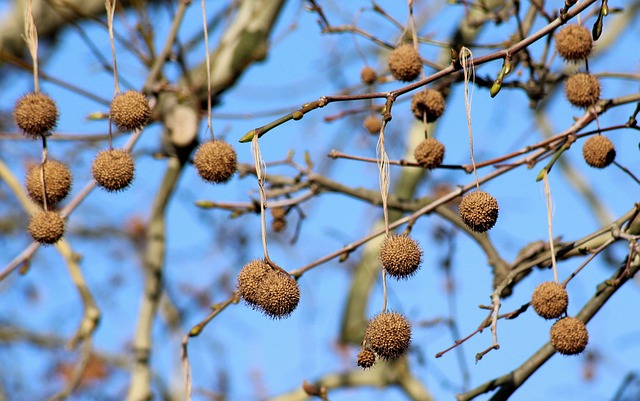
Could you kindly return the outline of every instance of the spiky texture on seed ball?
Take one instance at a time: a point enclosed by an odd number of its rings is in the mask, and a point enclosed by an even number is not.
[[[566,81],[564,87],[565,94],[570,103],[575,106],[581,108],[587,108],[595,104],[599,100],[601,91],[599,80],[593,75],[585,73],[580,73],[570,76]]]
[[[593,49],[593,42],[592,35],[589,29],[584,26],[576,24],[568,24],[557,32],[555,36],[556,44],[556,49],[562,58],[567,61],[575,62],[587,59],[590,55]]]
[[[46,193],[46,200],[48,205],[54,205],[61,201],[69,194],[72,183],[72,177],[71,172],[65,163],[55,160],[47,160],[44,165],[44,178]],[[32,200],[37,203],[43,204],[42,164],[35,164],[28,168],[26,179],[26,185],[27,191]]]
[[[374,352],[368,348],[364,348],[357,354],[357,365],[364,369],[368,369],[374,366],[376,361],[376,357]]]
[[[378,134],[380,131],[382,127],[382,123],[381,118],[373,115],[369,115],[371,116],[366,117],[363,123],[364,128],[370,133],[373,134]]]
[[[388,60],[388,64],[390,71],[394,78],[401,81],[407,82],[415,80],[421,73],[423,65],[419,52],[410,44],[405,44],[398,47],[392,51]]]
[[[608,166],[614,161],[616,154],[615,148],[612,142],[606,137],[602,135],[595,135],[586,140],[583,146],[583,157],[585,161],[589,166],[597,168],[603,168]]]
[[[494,226],[497,220],[499,212],[498,204],[495,198],[485,191],[474,191],[464,196],[459,205],[459,214],[464,223],[473,231],[481,233],[488,231]]]
[[[550,340],[552,345],[556,351],[564,355],[574,355],[582,353],[587,346],[589,337],[587,329],[584,323],[579,319],[571,317],[565,317],[555,322],[551,328],[550,333]]]
[[[92,169],[93,176],[99,186],[110,192],[116,192],[126,189],[132,183],[135,172],[135,166],[133,158],[128,152],[123,149],[108,149],[99,152],[93,162]]]
[[[541,317],[545,319],[556,319],[563,315],[567,309],[569,300],[567,292],[563,286],[555,282],[543,282],[536,287],[532,295],[531,301],[531,305],[536,313]]]
[[[25,95],[16,102],[13,112],[14,121],[20,130],[27,136],[34,138],[48,135],[56,127],[59,114],[58,108],[52,98],[45,94],[32,92]]]
[[[397,279],[406,279],[414,275],[418,269],[422,261],[422,251],[417,241],[405,235],[390,235],[385,238],[380,247],[379,259],[382,265],[390,276]]]
[[[35,241],[43,245],[49,245],[54,244],[62,238],[65,230],[65,224],[63,219],[57,212],[51,211],[40,211],[32,216],[28,228],[29,233]]]
[[[418,91],[412,98],[411,105],[411,109],[414,115],[418,120],[423,121],[423,116],[425,113],[427,122],[434,122],[443,114],[445,107],[445,99],[439,91],[432,89],[428,89],[425,91]]]
[[[365,66],[361,71],[361,78],[362,82],[369,85],[375,83],[377,79],[377,75],[376,71],[372,68],[368,66]]]
[[[269,317],[276,319],[287,317],[293,312],[299,303],[300,295],[298,284],[292,277],[280,270],[272,268],[265,261],[256,259],[251,261],[244,266],[238,275],[238,289],[241,297],[253,308],[261,311]]]
[[[407,319],[402,315],[396,312],[382,312],[373,318],[369,323],[365,333],[365,340],[367,345],[380,357],[384,359],[394,359],[399,357],[404,354],[409,347],[411,340],[411,326]]]
[[[149,103],[146,97],[140,92],[131,90],[115,96],[111,103],[110,112],[112,120],[121,131],[129,131],[142,128],[148,124],[151,116],[151,111]]]
[[[233,175],[237,168],[237,155],[233,147],[223,140],[213,140],[201,144],[196,151],[194,158],[194,164],[199,175],[206,181],[213,183],[223,183],[228,181]]]
[[[414,157],[421,167],[428,169],[434,169],[442,164],[445,152],[445,146],[435,138],[427,138],[420,143],[416,148],[414,152]]]

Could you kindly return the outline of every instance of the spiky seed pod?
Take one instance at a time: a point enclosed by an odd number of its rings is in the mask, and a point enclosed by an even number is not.
[[[597,135],[591,137],[585,141],[583,148],[583,157],[585,161],[589,166],[597,168],[603,168],[608,166],[614,161],[616,154],[615,148],[612,142],[606,137],[602,135]]]
[[[142,128],[148,124],[151,116],[151,109],[148,100],[141,92],[130,90],[120,94],[116,95],[111,102],[110,112],[112,120],[121,131],[129,131]]]
[[[434,122],[443,114],[445,107],[445,101],[443,96],[439,91],[432,89],[428,89],[425,91],[420,91],[414,94],[411,103],[411,109],[414,115],[418,120],[423,121],[423,116],[425,113],[427,122]]]
[[[365,333],[365,340],[367,345],[380,357],[384,359],[394,359],[399,357],[406,352],[409,347],[411,340],[411,326],[407,319],[402,315],[396,312],[382,312],[373,318],[369,323]]]
[[[363,122],[363,127],[371,134],[378,134],[380,131],[382,127],[382,123],[381,118],[373,115],[368,115]]]
[[[562,58],[567,61],[576,62],[586,59],[589,57],[593,49],[593,42],[592,35],[589,29],[584,26],[576,24],[568,24],[557,32],[555,36],[556,44],[556,49]]]
[[[543,282],[536,287],[532,295],[531,301],[531,305],[536,313],[541,317],[545,319],[556,319],[563,315],[567,309],[569,300],[567,292],[563,286],[555,282]]]
[[[194,158],[194,164],[199,175],[206,181],[213,183],[226,183],[233,175],[237,168],[237,155],[233,147],[223,140],[213,140],[201,144],[196,151]]]
[[[382,265],[390,276],[397,279],[406,279],[414,275],[418,269],[422,261],[422,251],[417,241],[405,235],[390,235],[384,239],[380,248],[379,259]]]
[[[423,65],[419,52],[410,44],[405,44],[398,47],[392,51],[388,60],[388,64],[390,71],[394,78],[401,81],[408,82],[415,80],[421,73]]]
[[[587,108],[595,104],[599,100],[601,91],[599,80],[593,75],[585,73],[580,73],[570,76],[566,81],[564,87],[565,94],[569,102],[573,105],[580,108]]]
[[[249,262],[242,268],[237,277],[239,293],[246,303],[253,307],[257,307],[259,305],[262,295],[262,283],[271,269],[264,261],[256,259]]]
[[[110,192],[116,192],[126,189],[132,183],[135,172],[135,165],[132,156],[125,149],[108,149],[99,152],[93,162],[92,169],[93,176],[99,186]]]
[[[28,228],[30,234],[35,241],[43,245],[49,245],[54,244],[61,239],[65,231],[65,224],[63,219],[57,212],[51,211],[40,211],[32,216]]]
[[[376,357],[374,352],[368,348],[364,348],[357,354],[357,365],[364,369],[368,369],[374,366],[376,361]]]
[[[434,169],[442,164],[445,152],[445,146],[435,138],[427,138],[420,143],[416,148],[414,152],[414,157],[421,167],[428,169]]]
[[[579,319],[571,317],[564,317],[553,324],[550,331],[550,340],[552,345],[556,351],[564,355],[574,355],[582,353],[587,346],[589,337],[587,329],[584,323]]]
[[[44,165],[44,177],[46,192],[46,200],[48,205],[53,205],[58,203],[64,199],[69,193],[72,185],[72,177],[71,172],[65,163],[55,160],[47,160]],[[42,165],[35,164],[29,167],[26,177],[26,188],[29,195],[35,203],[43,204]]]
[[[366,66],[361,70],[361,74],[360,74],[362,82],[366,84],[370,85],[376,82],[377,78],[377,74],[375,70],[368,66]]]
[[[28,137],[35,138],[48,135],[56,127],[59,114],[58,108],[52,98],[42,93],[34,93],[32,92],[25,95],[16,102],[13,112],[13,117],[16,124],[21,131]]]
[[[494,226],[497,220],[499,212],[498,204],[495,198],[485,191],[474,191],[464,196],[459,205],[459,214],[464,223],[473,231],[481,233],[488,231]]]

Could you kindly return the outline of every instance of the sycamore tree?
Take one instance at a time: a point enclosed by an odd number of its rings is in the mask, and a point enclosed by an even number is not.
[[[638,291],[634,278],[640,267],[637,116],[640,111],[640,79],[637,46],[639,1],[417,1],[239,0],[226,2],[182,0],[16,0],[0,5],[1,132],[0,181],[3,268],[0,272],[0,399],[244,400],[441,399],[505,399],[632,400],[640,395],[637,373]]]

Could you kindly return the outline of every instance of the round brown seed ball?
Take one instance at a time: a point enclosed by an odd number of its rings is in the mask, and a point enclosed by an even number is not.
[[[392,51],[388,60],[388,64],[390,71],[394,78],[401,81],[407,82],[415,80],[420,75],[423,66],[419,52],[410,44],[404,44]]]
[[[151,116],[151,111],[149,103],[146,97],[140,92],[131,90],[115,96],[111,103],[110,112],[112,120],[120,131],[129,131],[142,128],[148,124]]]
[[[46,193],[46,200],[48,205],[54,205],[61,201],[69,194],[72,184],[72,176],[70,171],[66,164],[56,160],[47,160],[44,165],[44,178]],[[36,203],[43,204],[42,166],[43,165],[37,164],[29,167],[26,177],[26,185],[27,191],[31,199]]]
[[[13,117],[16,124],[21,131],[27,136],[34,138],[47,135],[56,127],[59,114],[58,109],[54,101],[47,95],[40,93],[28,93],[19,99],[16,103],[13,112]]]
[[[593,49],[593,41],[591,33],[589,29],[581,25],[575,24],[568,24],[557,32],[555,36],[556,42],[556,49],[562,58],[567,61],[577,62],[588,58]]]
[[[418,120],[423,121],[423,116],[425,113],[427,122],[434,122],[443,114],[445,106],[444,98],[438,90],[428,89],[425,91],[418,91],[412,98],[411,105],[411,109],[414,115]]]
[[[132,183],[135,172],[135,166],[133,158],[128,152],[123,149],[107,149],[99,152],[93,162],[92,169],[92,173],[97,185],[110,192],[116,192],[126,189]]]
[[[583,157],[585,161],[589,166],[597,168],[603,168],[608,166],[614,161],[616,154],[615,148],[612,142],[606,137],[602,135],[597,135],[591,137],[585,141],[583,148]]]
[[[570,103],[576,107],[587,108],[595,104],[599,100],[601,91],[599,80],[593,75],[585,73],[579,73],[569,77],[566,81],[564,87],[565,94]]]
[[[262,294],[262,283],[268,274],[271,268],[268,264],[261,260],[256,259],[249,262],[242,268],[237,277],[239,294],[250,306],[255,307],[259,304]]]
[[[422,261],[422,251],[418,243],[413,239],[405,235],[390,235],[384,239],[380,248],[379,259],[383,267],[391,277],[398,279],[406,279],[414,275],[418,269]]]
[[[363,369],[367,369],[373,367],[376,361],[375,353],[368,348],[364,348],[357,354],[357,365],[363,368]]]
[[[474,191],[464,196],[459,205],[459,214],[464,223],[473,231],[481,233],[486,232],[494,226],[497,220],[499,212],[498,204],[495,198],[485,191]]]
[[[33,215],[29,223],[28,230],[33,239],[37,242],[43,245],[49,245],[54,244],[62,238],[65,230],[65,224],[63,219],[57,212],[51,211],[40,211]]]
[[[377,75],[376,71],[372,68],[368,66],[365,66],[361,71],[361,78],[362,82],[369,85],[375,83],[377,79]]]
[[[367,345],[380,357],[384,359],[394,359],[399,357],[406,352],[409,347],[411,340],[411,326],[407,319],[401,314],[394,312],[383,312],[374,317],[369,323],[365,333],[365,340]]]
[[[558,318],[566,312],[568,305],[568,296],[567,292],[563,286],[555,282],[543,282],[536,287],[532,295],[531,301],[531,305],[536,313],[541,317],[545,319],[554,319]]]
[[[223,183],[228,181],[233,175],[237,168],[237,155],[233,147],[225,141],[219,140],[213,140],[201,144],[196,151],[194,158],[194,164],[199,175],[206,181],[213,183]]]
[[[434,169],[442,164],[445,152],[445,146],[436,139],[434,138],[427,138],[420,143],[416,148],[414,152],[414,157],[421,167],[429,169]]]
[[[380,131],[382,127],[382,123],[381,118],[373,115],[369,115],[371,116],[366,117],[363,123],[364,128],[370,133],[373,134],[378,134]]]
[[[588,332],[584,323],[577,318],[569,317],[565,317],[555,322],[551,328],[550,333],[550,340],[552,345],[556,351],[564,355],[574,355],[582,353],[588,344]]]

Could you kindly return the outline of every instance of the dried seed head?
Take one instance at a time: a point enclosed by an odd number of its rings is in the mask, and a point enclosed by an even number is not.
[[[597,168],[603,168],[608,166],[614,161],[616,154],[615,148],[612,142],[606,137],[602,135],[597,135],[591,137],[585,141],[583,148],[583,157],[585,161],[589,166]]]
[[[554,282],[543,282],[536,287],[532,295],[531,301],[531,305],[536,313],[541,317],[545,319],[555,319],[560,317],[566,312],[568,305],[568,296],[567,292],[563,286]]]
[[[423,121],[423,116],[425,113],[427,122],[434,122],[443,114],[445,106],[444,98],[438,90],[428,89],[425,91],[418,91],[412,98],[411,105],[411,109],[414,115],[418,120]]]
[[[40,93],[28,93],[19,99],[16,103],[13,112],[13,116],[16,124],[21,131],[27,136],[34,138],[48,135],[56,127],[59,114],[58,109],[54,101],[47,95]]]
[[[362,82],[369,85],[375,83],[377,79],[377,75],[376,71],[372,68],[368,66],[365,66],[361,71],[361,78]]]
[[[92,169],[93,176],[99,186],[110,192],[116,192],[126,189],[133,181],[135,170],[135,166],[134,161],[130,154],[124,149],[108,149],[99,152],[93,162]]]
[[[129,131],[142,128],[149,122],[151,115],[151,111],[148,100],[141,92],[131,90],[115,96],[111,103],[110,111],[112,120],[121,131]]]
[[[264,261],[255,259],[251,261],[244,266],[239,273],[237,278],[239,294],[251,307],[258,307],[262,294],[262,283],[271,269]]]
[[[403,315],[395,312],[383,312],[375,316],[369,323],[365,333],[365,342],[378,356],[384,359],[394,359],[399,357],[406,352],[409,347],[411,340],[411,325]]]
[[[564,355],[574,355],[582,353],[588,344],[588,332],[584,323],[577,318],[569,317],[565,317],[555,322],[551,328],[550,333],[550,341],[556,351]]]
[[[581,25],[573,24],[568,24],[557,32],[555,36],[556,42],[556,49],[562,58],[567,61],[576,62],[586,59],[589,57],[593,49],[593,41],[591,33],[589,29]]]
[[[404,44],[392,51],[388,60],[388,64],[390,71],[394,78],[401,81],[407,82],[415,80],[420,74],[422,70],[422,61],[419,52],[410,44]]]
[[[459,214],[464,223],[473,231],[481,233],[488,231],[494,226],[497,220],[499,212],[498,204],[495,198],[485,191],[474,191],[464,196],[461,201],[459,207]]]
[[[429,169],[434,169],[442,164],[445,152],[445,146],[436,139],[434,138],[427,138],[420,143],[416,148],[414,152],[414,157],[421,167]]]
[[[368,348],[364,348],[357,354],[357,365],[364,369],[368,369],[374,366],[376,361],[376,357],[374,352]]]
[[[213,183],[225,183],[230,179],[237,169],[237,155],[233,147],[223,140],[213,140],[201,144],[196,151],[194,158],[194,164],[199,175],[206,181]]]
[[[65,224],[63,219],[57,212],[51,211],[40,211],[32,216],[28,228],[29,233],[35,241],[43,245],[49,245],[54,244],[62,238],[65,230]]]
[[[404,235],[389,235],[382,243],[380,249],[379,259],[382,265],[390,276],[397,279],[406,279],[414,275],[420,266],[422,259],[422,251],[418,243],[413,239]]]
[[[593,75],[585,73],[579,73],[571,76],[566,80],[564,87],[565,94],[570,103],[576,107],[587,108],[595,104],[599,100],[601,91],[599,80]]]
[[[373,134],[378,134],[380,131],[382,127],[382,122],[380,118],[381,117],[373,116],[375,115],[371,115],[367,117],[366,117],[363,123],[364,128],[370,133]]]
[[[44,179],[46,191],[46,200],[48,205],[53,205],[58,203],[64,199],[69,193],[72,185],[72,176],[70,171],[66,164],[56,160],[47,160],[44,165]],[[35,164],[29,167],[26,177],[26,185],[27,191],[32,200],[37,203],[43,204],[42,164]]]

